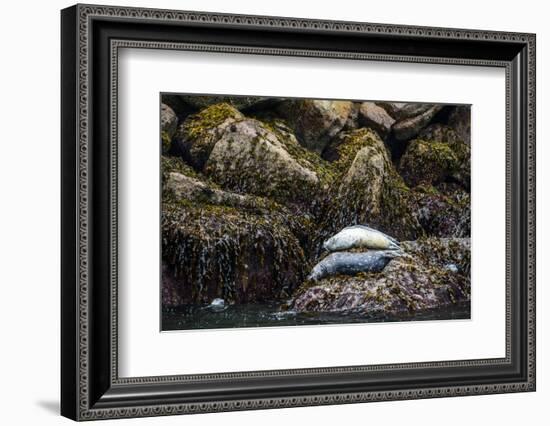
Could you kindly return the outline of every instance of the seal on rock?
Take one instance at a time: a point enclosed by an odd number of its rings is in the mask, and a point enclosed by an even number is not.
[[[402,256],[403,252],[395,250],[377,250],[358,253],[342,252],[332,253],[316,264],[311,273],[307,279],[316,281],[328,276],[337,274],[350,275],[354,275],[363,272],[381,272],[391,260],[396,257]]]
[[[353,225],[345,228],[327,240],[323,244],[323,248],[328,251],[332,252],[337,251],[348,250],[354,248],[362,248],[382,250],[399,250],[399,244],[397,240],[375,229],[362,225]]]

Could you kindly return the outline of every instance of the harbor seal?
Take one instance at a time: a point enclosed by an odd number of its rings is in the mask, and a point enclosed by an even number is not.
[[[328,276],[337,274],[350,275],[354,275],[361,272],[381,272],[385,267],[393,258],[401,256],[403,252],[396,250],[378,250],[376,251],[369,251],[360,253],[340,252],[332,253],[316,264],[311,273],[307,279],[316,281]]]
[[[352,248],[363,248],[383,250],[399,250],[399,244],[397,240],[375,229],[360,225],[353,225],[345,228],[327,240],[323,244],[323,248],[328,251],[332,252],[337,251],[348,250]]]

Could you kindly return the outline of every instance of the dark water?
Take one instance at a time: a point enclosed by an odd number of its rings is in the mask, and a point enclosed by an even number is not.
[[[184,306],[174,309],[167,309],[162,312],[162,331],[197,329],[215,329],[228,328],[311,325],[341,324],[379,322],[412,321],[435,320],[470,319],[470,303],[462,304],[413,313],[367,315],[359,312],[339,313],[296,313],[292,311],[281,311],[280,304],[244,305],[230,305],[219,311],[215,311],[207,306],[201,307],[194,305]]]

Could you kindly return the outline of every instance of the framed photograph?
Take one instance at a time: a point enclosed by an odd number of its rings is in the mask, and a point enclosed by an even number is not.
[[[535,391],[535,35],[531,34],[86,5],[78,5],[62,10],[62,371],[61,412],[73,420],[86,420],[529,391]]]

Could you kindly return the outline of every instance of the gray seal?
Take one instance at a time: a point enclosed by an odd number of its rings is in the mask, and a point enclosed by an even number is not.
[[[338,252],[332,253],[316,264],[307,280],[312,280],[316,281],[328,276],[337,274],[350,275],[355,275],[361,272],[381,272],[391,260],[396,257],[402,256],[403,252],[396,250],[377,250],[358,253],[342,252]]]

